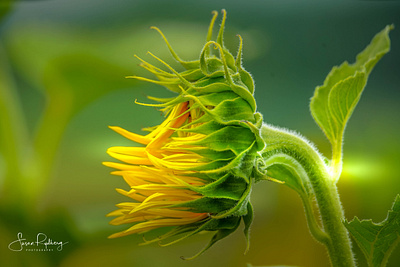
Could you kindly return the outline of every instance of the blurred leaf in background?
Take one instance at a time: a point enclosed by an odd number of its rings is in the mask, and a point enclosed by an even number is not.
[[[0,23],[2,22],[3,18],[4,17],[9,13],[12,7],[14,1],[12,0],[4,0],[0,2]]]

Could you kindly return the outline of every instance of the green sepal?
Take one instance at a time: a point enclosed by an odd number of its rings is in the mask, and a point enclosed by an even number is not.
[[[247,102],[243,98],[237,97],[238,98],[225,100],[218,105],[217,104],[216,108],[211,112],[218,115],[220,121],[224,122],[235,121],[246,121],[255,122],[254,113],[250,108]]]
[[[226,198],[219,198],[204,197],[191,201],[185,202],[180,204],[172,205],[168,206],[168,208],[187,208],[187,210],[192,212],[199,213],[204,213],[217,214],[230,209],[234,206],[235,206],[238,201],[232,199]]]
[[[192,70],[187,70],[183,72],[180,73],[180,75],[184,78],[189,81],[196,81],[204,77],[203,73],[198,69],[190,69]]]
[[[160,103],[155,104],[154,105],[157,106],[164,106],[169,105],[168,103],[172,101],[174,101],[179,97],[162,98],[155,97],[151,96],[147,96],[147,98],[154,101],[155,101]],[[147,105],[152,105],[154,104],[151,104],[144,104]]]
[[[253,94],[254,92],[254,81],[250,73],[241,68],[239,69],[240,79],[249,91]]]
[[[254,92],[254,81],[250,73],[243,69],[242,64],[242,56],[243,44],[243,40],[241,36],[239,34],[238,36],[240,40],[239,48],[237,53],[236,60],[235,64],[239,74],[241,82],[245,85],[251,94],[255,93]]]
[[[230,172],[234,174],[235,176],[243,178],[247,183],[252,175],[253,171],[256,162],[256,158],[258,155],[256,149],[256,145],[255,147],[254,142],[252,146],[240,159],[240,163],[233,166]]]
[[[224,91],[226,92],[210,93],[206,94],[199,96],[198,95],[198,100],[205,106],[213,106],[215,107],[219,105],[224,101],[231,100],[238,98],[239,96],[235,93],[231,91]]]
[[[197,171],[200,173],[220,173],[227,170],[224,169],[229,165],[232,160],[233,159],[217,159],[219,160],[214,160],[210,162],[200,166],[190,168],[190,171]]]
[[[237,72],[235,61],[235,59],[233,55],[223,46],[221,47],[223,47],[223,51],[224,55],[227,65],[233,72]]]
[[[192,257],[183,259],[189,260],[193,259],[200,255],[210,248],[214,244],[218,241],[234,232],[240,224],[240,217],[228,217],[230,218],[219,219],[221,220],[211,219],[207,219],[204,221],[187,225],[180,226],[161,236],[155,239],[146,242],[143,244],[147,244],[155,242],[159,242],[168,238],[171,238],[178,235],[187,234],[168,243],[164,244],[158,243],[162,246],[168,246],[178,242],[202,231],[218,231],[212,238],[208,245],[196,255]]]
[[[199,141],[188,143],[194,145],[202,145],[214,150],[217,151],[232,150],[237,156],[243,151],[247,149],[251,146],[254,141],[254,134],[247,128],[240,127],[236,126],[227,126],[207,136],[203,139]]]
[[[229,229],[228,227],[218,230],[217,232],[212,238],[205,248],[204,248],[197,254],[189,258],[181,257],[181,258],[186,260],[190,260],[194,259],[202,254],[210,248],[218,241],[228,236],[234,232],[236,231],[240,224],[240,217],[232,217],[228,219],[231,221]]]
[[[209,78],[207,77],[206,79],[202,79],[192,84],[192,89],[199,93],[205,94],[206,93],[213,93],[220,92],[231,91],[230,85],[226,83],[225,79],[218,77],[220,78]]]
[[[180,82],[180,80],[175,74],[167,72],[161,69],[160,69],[149,63],[136,56],[136,57],[143,62],[139,65],[142,67],[155,75],[159,80],[165,81],[176,82],[178,85]],[[179,73],[180,76],[189,81],[196,81],[206,76],[201,72],[201,70],[197,68],[198,69],[189,69]]]
[[[386,219],[379,223],[373,223],[372,220],[364,220],[360,221],[356,216],[351,222],[345,221],[344,224],[366,257],[367,261],[369,267],[383,267],[387,264],[389,256],[400,241],[400,195],[397,195],[391,209],[389,211]]]
[[[223,123],[227,123],[231,121],[246,121],[255,122],[254,113],[253,111],[246,101],[235,93],[231,91],[226,92],[222,92],[211,94],[209,94],[197,97],[192,97],[196,102],[200,104],[199,108],[212,115],[218,122]],[[212,106],[214,107],[211,111],[208,107]]]
[[[240,217],[236,217],[230,216],[232,217],[229,217],[221,219],[212,219],[212,218],[206,223],[202,229],[202,230],[209,231],[213,231],[225,229],[232,229],[236,224],[239,219],[240,221]]]
[[[189,211],[199,213],[210,213],[213,219],[220,219],[232,216],[243,216],[247,214],[247,203],[249,203],[252,182],[249,184],[245,184],[240,185],[242,191],[243,185],[245,189],[240,196],[239,200],[236,200],[229,198],[231,194],[227,193],[225,189],[220,187],[218,189],[218,182],[213,185],[219,190],[221,197],[217,197],[212,191],[205,190],[206,193],[213,194],[213,197],[204,197],[191,201],[179,204],[173,205],[168,206],[168,208],[185,208]],[[211,187],[206,189],[212,189],[212,185]],[[250,179],[251,182],[254,179]]]
[[[192,123],[184,126],[186,128],[181,129],[177,129],[177,131],[187,132],[198,133],[206,135],[210,134],[223,128],[225,125],[218,123],[217,122],[213,120],[209,120],[209,121],[202,123],[201,124],[197,126],[192,128],[189,128],[187,127],[192,125]],[[193,124],[193,125],[197,123],[196,120]]]
[[[158,98],[150,96],[147,96],[148,99],[156,101],[161,103],[139,103],[139,102],[135,100],[135,103],[138,104],[145,106],[157,107],[161,107],[164,108],[160,110],[164,111],[164,112],[170,109],[174,106],[183,102],[189,101],[190,99],[182,95],[179,95],[179,96],[171,98]]]
[[[266,144],[264,140],[261,136],[261,127],[263,123],[263,118],[262,114],[257,112],[257,113],[254,114],[255,122],[254,124],[250,122],[247,121],[243,121],[239,124],[246,127],[250,129],[253,133],[254,134],[256,143],[257,151],[263,151],[266,146]]]
[[[235,205],[230,208],[229,210],[223,211],[215,215],[211,215],[212,218],[217,219],[225,218],[231,216],[243,216],[247,214],[247,204],[249,203],[251,190],[252,190],[253,180],[255,179],[250,179],[250,181],[247,185],[247,187],[245,191]]]
[[[179,226],[164,234],[156,238],[151,240],[147,240],[142,244],[144,245],[156,242],[158,242],[160,246],[168,246],[181,241],[191,236],[203,231],[216,231],[220,230],[233,229],[237,224],[239,220],[240,223],[240,217],[231,217],[225,218],[219,220],[215,219],[207,218],[201,221],[187,225]],[[162,243],[160,242],[177,236],[181,236],[173,240],[166,243]]]
[[[247,253],[250,247],[250,228],[252,224],[254,216],[253,208],[250,202],[248,202],[247,205],[247,214],[241,217],[244,223],[244,227],[245,226],[243,231],[246,239],[246,247],[245,254]]]
[[[190,224],[188,225],[184,225],[176,227],[164,234],[150,240],[143,240],[145,241],[139,245],[145,245],[153,243],[158,242],[160,246],[168,246],[178,242],[187,238],[203,230],[201,225],[204,225],[211,220],[209,218],[202,221],[195,223]],[[176,236],[180,236],[180,237],[173,240],[165,243],[160,242],[171,238]],[[181,236],[182,235],[186,233],[188,233],[187,235]]]
[[[225,71],[225,65],[228,70],[235,72],[237,71],[235,63],[235,60],[233,56],[227,49],[223,47],[223,45],[217,42],[212,41],[208,41],[204,46],[202,51],[200,55],[200,68],[204,74],[208,77],[214,77],[223,76]],[[215,49],[219,49],[219,54],[220,58],[213,56],[208,56],[206,51],[210,51],[209,46],[215,45]]]
[[[246,175],[248,174],[247,172],[238,170],[242,164],[243,163],[243,159],[247,156],[248,152],[251,151],[255,143],[254,141],[253,144],[247,149],[243,151],[228,163],[220,168],[216,169],[204,170],[201,172],[208,173],[221,173],[229,171],[230,172],[234,174],[234,175],[243,178],[248,184],[250,181],[250,175]]]
[[[183,176],[194,177],[202,180],[206,183],[210,183],[219,179],[220,178],[220,174],[216,175],[203,173],[193,172],[194,173],[190,172],[192,173],[183,174]]]
[[[229,150],[223,151],[216,151],[208,148],[196,149],[186,148],[188,149],[185,150],[190,151],[202,156],[203,157],[212,161],[216,161],[216,160],[225,162],[233,159],[236,157],[235,153]]]
[[[253,112],[254,112],[257,110],[256,106],[256,102],[254,97],[250,91],[242,84],[238,84],[234,83],[231,79],[232,78],[228,76],[228,81],[231,80],[231,84],[230,85],[232,90],[245,100],[247,101],[247,102],[250,106]]]
[[[131,78],[147,82],[154,83],[154,84],[161,85],[165,87],[171,91],[176,93],[180,93],[181,89],[180,91],[179,83],[175,81],[156,80],[154,80],[137,76],[128,76],[125,78]]]
[[[180,90],[181,80],[175,76],[173,77],[168,77],[165,75],[155,74],[158,79],[168,85],[167,88],[174,92],[179,92]],[[188,81],[195,81],[204,77],[202,73],[197,70],[189,70],[182,73],[180,73],[181,77]]]
[[[247,101],[254,113],[256,109],[256,103],[254,98],[252,94],[246,87],[242,82],[238,83],[235,83],[235,81],[241,81],[238,79],[234,79],[231,73],[229,72],[232,71],[228,68],[227,59],[224,52],[220,52],[221,60],[223,64],[225,73],[224,76],[225,78],[228,82],[230,86],[232,91],[236,93],[246,101]],[[220,51],[222,51],[223,50],[220,44],[219,44],[215,42],[211,41],[206,44],[206,45],[215,44]],[[233,69],[236,74],[236,69],[234,59],[233,61]],[[229,53],[228,54],[232,57],[233,59],[233,56]]]
[[[214,57],[208,58],[205,57],[203,53],[202,52],[200,59],[200,68],[203,74],[210,78],[218,77],[222,77],[224,74],[224,67],[222,61],[218,58]],[[214,42],[210,42],[204,47],[203,51],[207,51],[206,50],[208,46]]]
[[[244,88],[252,94],[252,93],[245,83],[241,80],[241,76],[239,72],[232,74],[231,77],[233,83]]]
[[[156,27],[152,26],[151,29],[153,29],[159,32],[167,46],[171,54],[184,68],[189,69],[195,69],[199,68],[199,60],[187,61],[182,60],[175,52],[172,47],[169,43],[167,39],[161,31],[161,30]]]
[[[190,187],[191,190],[201,194],[205,197],[214,198],[225,198],[235,200],[239,200],[246,189],[247,185],[246,181],[240,178],[238,178],[228,173],[223,176],[219,179],[213,182],[201,187],[196,187],[194,186]]]
[[[255,122],[254,112],[250,108],[247,102],[243,99],[239,97],[232,99],[226,99],[218,103],[213,109],[209,109],[205,103],[199,98],[195,96],[191,95],[186,95],[187,98],[193,99],[196,103],[191,108],[199,108],[203,110],[206,114],[210,116],[209,120],[213,119],[222,124],[226,124],[234,122],[237,124],[241,121],[246,121]],[[204,99],[211,98],[206,96],[202,98]],[[222,92],[218,94],[225,94]]]

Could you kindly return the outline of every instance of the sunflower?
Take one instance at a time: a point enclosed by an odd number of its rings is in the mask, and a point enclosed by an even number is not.
[[[141,66],[156,76],[157,80],[134,76],[133,78],[165,86],[170,90],[177,93],[176,97],[166,99],[151,97],[158,104],[141,104],[160,108],[167,116],[159,126],[143,129],[150,132],[146,135],[139,135],[118,127],[109,127],[114,131],[142,146],[122,147],[112,147],[107,150],[108,154],[121,162],[104,162],[106,166],[116,169],[112,174],[122,176],[131,189],[128,191],[117,188],[118,192],[128,197],[129,201],[117,205],[118,209],[107,215],[117,217],[110,222],[114,225],[129,224],[130,228],[110,236],[111,238],[146,232],[160,227],[173,226],[172,230],[161,236],[144,243],[158,242],[163,245],[168,245],[203,231],[211,231],[216,232],[208,245],[197,256],[221,239],[235,231],[243,219],[245,226],[244,231],[247,239],[253,215],[250,199],[251,185],[262,179],[267,179],[260,152],[266,146],[260,136],[262,117],[257,111],[253,95],[254,85],[251,75],[242,68],[242,40],[239,35],[240,45],[236,58],[223,45],[223,34],[227,12],[223,11],[223,17],[217,40],[211,41],[212,31],[217,12],[213,15],[205,44],[197,61],[183,61],[178,57],[161,31],[154,27],[164,39],[173,57],[186,69],[182,72],[178,72],[162,60],[149,53],[165,67],[167,71],[157,67],[139,58]]]

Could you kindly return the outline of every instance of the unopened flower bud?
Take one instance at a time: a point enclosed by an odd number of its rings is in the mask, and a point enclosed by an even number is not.
[[[123,136],[144,146],[120,147],[111,147],[108,151],[109,155],[124,163],[105,162],[104,165],[117,169],[113,174],[122,176],[130,187],[128,191],[117,189],[131,200],[117,205],[118,209],[108,215],[117,217],[110,224],[131,224],[129,228],[110,237],[118,237],[136,233],[142,233],[165,226],[176,226],[173,230],[153,240],[145,241],[145,243],[157,242],[168,245],[203,231],[212,231],[216,232],[210,242],[200,254],[216,242],[234,232],[243,219],[245,226],[245,235],[248,235],[253,213],[249,200],[252,187],[255,182],[266,177],[259,152],[266,146],[260,136],[262,120],[261,114],[256,112],[256,104],[253,96],[254,84],[252,77],[242,66],[242,40],[240,36],[239,50],[235,58],[223,45],[223,36],[226,14],[223,10],[223,17],[217,40],[211,41],[212,29],[217,13],[213,16],[205,44],[197,61],[183,61],[177,56],[160,30],[153,27],[161,34],[173,56],[186,70],[179,73],[162,60],[151,54],[155,58],[164,66],[165,71],[141,59],[142,66],[156,76],[157,80],[134,76],[131,77],[164,86],[177,93],[177,97],[165,99],[148,97],[159,102],[158,104],[142,104],[160,108],[166,113],[166,119],[160,125],[147,129],[151,132],[144,136],[129,132],[119,127],[109,127]]]

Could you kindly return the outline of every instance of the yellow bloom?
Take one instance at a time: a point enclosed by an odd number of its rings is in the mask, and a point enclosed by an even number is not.
[[[109,155],[127,164],[106,162],[105,165],[119,170],[112,173],[116,175],[121,175],[131,188],[129,192],[119,189],[118,191],[136,201],[138,203],[122,203],[118,205],[119,209],[109,214],[109,216],[119,216],[110,223],[117,225],[131,223],[138,223],[128,229],[109,237],[117,237],[135,233],[142,233],[159,227],[184,225],[200,221],[209,218],[209,213],[197,213],[186,211],[181,208],[175,208],[170,206],[201,198],[201,194],[188,189],[188,184],[192,186],[203,186],[206,182],[199,178],[189,176],[195,171],[188,170],[205,164],[207,160],[195,153],[187,150],[192,149],[200,148],[193,145],[187,145],[187,142],[203,139],[205,135],[182,132],[178,137],[175,129],[180,128],[191,119],[190,115],[195,112],[188,112],[188,103],[184,102],[174,107],[165,121],[149,134],[145,136],[138,135],[127,131],[119,127],[109,127],[115,131],[135,142],[145,145],[145,147],[113,147],[108,150]]]

